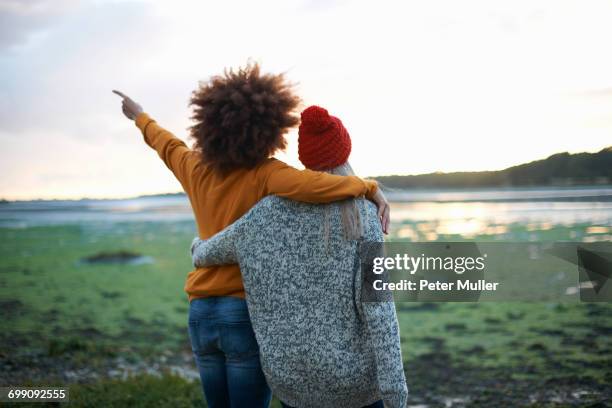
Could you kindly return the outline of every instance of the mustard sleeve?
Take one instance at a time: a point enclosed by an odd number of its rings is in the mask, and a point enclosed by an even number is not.
[[[142,133],[145,141],[150,147],[157,151],[158,155],[166,165],[173,173],[186,191],[190,183],[191,173],[195,164],[193,151],[187,147],[185,143],[170,132],[159,126],[147,113],[140,113],[136,118],[135,123]]]
[[[367,199],[372,198],[376,192],[378,187],[375,181],[364,180],[355,176],[345,176],[333,175],[323,172],[308,170],[298,170],[278,160],[274,159],[268,169],[264,189],[264,195],[274,195],[308,203],[326,203],[365,195]]]

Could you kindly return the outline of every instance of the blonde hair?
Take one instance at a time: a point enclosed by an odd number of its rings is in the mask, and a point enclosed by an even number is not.
[[[324,231],[326,243],[329,240],[330,228],[331,205],[336,205],[340,207],[341,218],[344,238],[350,241],[362,239],[363,233],[363,225],[358,205],[357,204],[357,199],[351,198],[328,205],[325,209],[325,216]],[[352,168],[348,162],[343,164],[332,169],[323,170],[331,174],[346,176],[355,174]]]

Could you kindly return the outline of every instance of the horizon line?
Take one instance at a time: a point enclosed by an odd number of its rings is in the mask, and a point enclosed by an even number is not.
[[[63,197],[59,196],[53,197],[28,197],[12,199],[0,196],[0,203],[5,202],[53,201],[75,201],[98,200],[124,200],[169,195],[184,195],[185,191],[177,191],[175,192],[167,192],[151,193],[136,195],[120,195],[111,197],[107,196],[69,196]],[[388,177],[408,177],[430,175],[437,175],[463,173],[475,173],[498,172],[504,171],[511,168],[536,162],[546,160],[551,157],[556,155],[563,154],[575,155],[584,153],[595,154],[612,149],[612,146],[606,146],[593,152],[582,152],[570,153],[566,151],[551,154],[544,158],[518,164],[495,170],[482,170],[436,171],[427,173],[411,174],[391,174],[362,177],[365,179],[372,179]],[[512,187],[564,187],[561,185],[557,186],[551,185],[542,185],[540,186],[509,186]],[[508,188],[503,186],[482,186],[477,188]],[[466,189],[461,187],[454,187],[454,189]],[[597,184],[586,184],[582,186],[595,185]],[[580,185],[575,185],[574,187],[580,187]],[[418,187],[422,189],[428,187]]]
[[[388,192],[393,193],[399,191],[414,190],[467,191],[485,190],[494,189],[500,190],[515,189],[530,189],[553,188],[565,188],[569,189],[586,188],[599,188],[612,187],[612,184],[604,184],[590,183],[588,184],[583,184],[567,185],[563,184],[555,185],[550,184],[534,185],[495,185],[485,186],[453,187],[442,187],[436,186],[426,187],[420,186],[407,189],[397,188],[387,188]],[[30,198],[8,199],[0,196],[0,204],[5,203],[33,202],[46,201],[50,202],[55,201],[69,201],[73,202],[82,201],[113,201],[130,200],[168,196],[186,196],[185,191],[179,191],[175,192],[155,193],[129,196],[98,197],[94,196],[87,196],[75,198],[62,197],[46,198],[39,197],[35,198]]]

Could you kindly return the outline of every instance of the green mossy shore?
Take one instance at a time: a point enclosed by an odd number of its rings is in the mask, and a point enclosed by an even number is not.
[[[185,276],[190,269],[189,246],[195,231],[191,222],[130,222],[117,224],[65,225],[23,228],[0,228],[0,303],[1,307],[0,354],[0,382],[2,386],[35,384],[70,386],[71,406],[192,407],[205,406],[190,352],[187,331],[187,299],[182,290]],[[612,307],[609,303],[586,304],[539,303],[402,303],[397,305],[402,335],[403,356],[411,393],[410,404],[420,406],[531,406],[535,407],[588,406],[596,407],[612,405]],[[82,260],[102,253],[111,254],[118,251],[148,258],[151,262],[133,263],[89,263]],[[565,239],[569,229],[559,227],[540,232],[545,239]],[[508,231],[517,235],[538,233],[513,224]],[[587,225],[572,228],[584,231]]]

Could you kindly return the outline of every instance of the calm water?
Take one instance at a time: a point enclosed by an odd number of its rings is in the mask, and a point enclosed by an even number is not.
[[[534,188],[512,189],[486,189],[465,191],[451,190],[426,191],[422,190],[395,192],[389,195],[394,199],[392,217],[395,227],[392,236],[414,240],[435,240],[442,236],[457,235],[467,239],[480,235],[493,236],[500,239],[523,240],[552,239],[593,241],[598,240],[612,240],[612,187],[594,187],[592,188]]]
[[[558,226],[570,227],[580,224],[589,224],[592,232],[604,239],[612,239],[612,186],[582,188],[530,188],[459,190],[423,190],[393,191],[388,194],[392,202],[392,215],[395,236],[407,238],[435,238],[432,234],[459,234],[467,237],[479,234],[503,234],[511,224],[521,224],[528,230],[546,230]],[[67,224],[106,224],[119,222],[165,221],[169,222],[190,221],[193,217],[188,201],[185,196],[166,196],[116,200],[45,201],[13,202],[0,204],[0,227],[25,228],[32,226]]]

